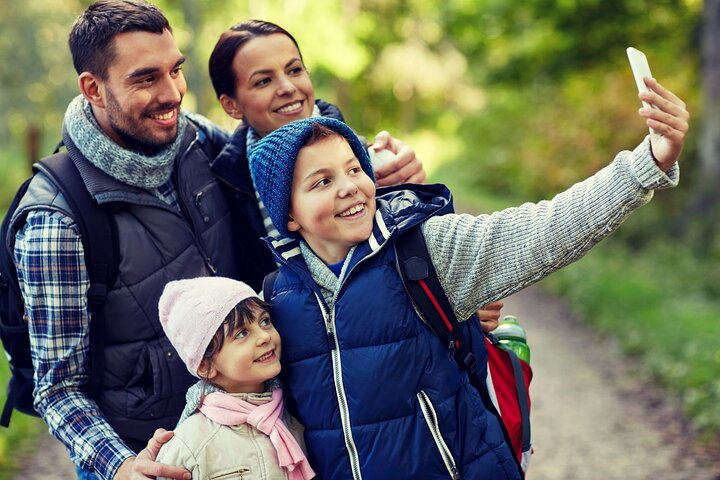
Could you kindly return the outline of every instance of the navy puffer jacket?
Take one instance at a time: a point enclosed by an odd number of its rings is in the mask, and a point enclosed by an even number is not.
[[[420,478],[519,479],[519,474],[496,419],[485,410],[479,395],[442,344],[417,315],[403,287],[398,271],[394,240],[398,234],[434,216],[452,211],[449,191],[442,185],[404,186],[410,190],[390,189],[379,192],[376,220],[371,239],[358,245],[348,266],[333,308],[329,308],[308,270],[296,240],[271,241],[276,258],[282,265],[271,296],[273,317],[283,342],[283,378],[288,396],[287,406],[305,426],[305,437],[311,463],[321,479],[416,479]]]

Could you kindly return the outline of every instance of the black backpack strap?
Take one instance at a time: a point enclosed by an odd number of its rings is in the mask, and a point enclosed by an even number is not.
[[[266,302],[270,302],[274,286],[275,281],[280,270],[274,270],[265,276],[262,287],[263,299]]]
[[[116,279],[118,266],[114,227],[109,211],[97,204],[87,189],[73,161],[67,153],[62,152],[40,160],[34,168],[48,176],[61,192],[69,205],[82,238],[85,255],[85,260],[90,282],[88,300],[91,314],[90,343],[91,368],[90,377],[90,387],[96,389],[101,386],[104,372],[105,304],[108,292]]]
[[[524,376],[520,360],[513,350],[508,349],[511,361],[515,382],[516,390],[521,418],[522,446],[522,452],[526,452],[530,450],[531,446],[530,414],[528,400],[524,380]]]
[[[522,451],[525,452],[529,450],[531,446],[531,431],[529,407],[527,392],[521,361],[517,355],[512,349],[508,348],[501,344],[494,334],[490,333],[487,336],[491,343],[506,352],[510,359],[512,368],[521,420],[522,444]]]
[[[435,269],[432,263],[421,229],[420,224],[402,233],[395,242],[396,253],[398,258],[402,280],[405,288],[426,323],[453,355],[460,368],[467,372],[471,383],[479,393],[486,409],[496,417],[519,471],[524,476],[522,468],[517,457],[514,453],[510,436],[500,415],[490,397],[485,380],[479,377],[476,358],[471,350],[471,346],[466,343],[454,312],[440,283]]]

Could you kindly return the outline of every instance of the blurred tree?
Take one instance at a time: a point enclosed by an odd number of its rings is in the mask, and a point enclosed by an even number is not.
[[[4,65],[0,70],[0,84],[2,88],[0,98],[0,109],[3,113],[3,124],[0,130],[0,139],[9,140],[14,139],[24,146],[26,159],[28,166],[40,157],[50,153],[42,148],[41,140],[45,132],[52,129],[53,137],[59,140],[60,132],[59,124],[66,105],[77,90],[74,81],[75,77],[67,45],[67,32],[75,17],[82,7],[77,0],[27,0],[23,1],[3,1],[0,23],[0,56]]]
[[[718,225],[720,218],[720,161],[720,0],[706,0],[704,4],[703,21],[701,36],[702,72],[702,85],[704,93],[702,127],[699,149],[699,171],[696,176],[695,195],[691,202],[685,225],[692,222],[700,225],[700,245],[703,251],[717,241]]]

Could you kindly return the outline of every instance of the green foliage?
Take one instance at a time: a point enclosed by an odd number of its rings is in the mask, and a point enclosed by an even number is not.
[[[702,433],[720,432],[720,321],[720,306],[717,293],[707,291],[706,286],[720,282],[719,270],[696,259],[684,245],[664,239],[640,252],[628,248],[613,238],[598,247],[584,259],[554,274],[542,283],[566,297],[580,315],[601,331],[618,339],[626,354],[637,357],[649,378],[679,395],[689,416]]]
[[[0,434],[0,480],[10,480],[16,477],[20,467],[19,462],[24,455],[30,453],[33,449],[36,437],[47,428],[41,419],[23,414],[15,411],[12,416],[10,428],[1,427]],[[0,359],[0,406],[4,405],[5,399],[5,387],[9,378],[9,371],[4,354]]]

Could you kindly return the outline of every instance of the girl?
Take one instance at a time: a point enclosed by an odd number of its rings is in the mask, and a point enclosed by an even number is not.
[[[201,379],[202,395],[196,411],[179,424],[172,439],[162,447],[158,456],[158,462],[184,467],[192,473],[192,478],[237,478],[305,480],[315,477],[303,451],[301,426],[284,412],[282,389],[273,379],[280,373],[281,340],[268,314],[268,305],[257,297],[252,289],[242,282],[222,277],[202,277],[193,279],[174,281],[167,284],[159,301],[160,319],[164,331],[191,373]]]

